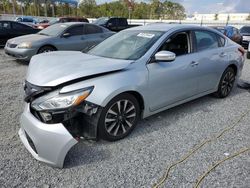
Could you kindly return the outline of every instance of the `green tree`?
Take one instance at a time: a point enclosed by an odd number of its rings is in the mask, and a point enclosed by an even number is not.
[[[96,1],[94,0],[82,0],[79,6],[80,15],[87,17],[95,17],[97,14],[96,10],[97,6]]]
[[[185,18],[186,17],[185,13],[185,9],[181,4],[172,2],[170,1],[165,1],[163,4],[163,17],[164,19],[181,20]]]

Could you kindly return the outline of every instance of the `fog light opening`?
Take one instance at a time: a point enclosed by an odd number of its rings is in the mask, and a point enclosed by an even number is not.
[[[40,112],[40,114],[41,116],[45,123],[46,122],[53,120],[52,119],[52,115],[50,113],[46,112]]]

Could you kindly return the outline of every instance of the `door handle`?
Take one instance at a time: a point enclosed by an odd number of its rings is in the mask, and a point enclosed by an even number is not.
[[[195,66],[199,65],[199,62],[195,61],[192,61],[190,64],[192,67]]]
[[[219,56],[221,57],[224,57],[228,55],[224,52],[223,52],[222,53],[221,52]]]

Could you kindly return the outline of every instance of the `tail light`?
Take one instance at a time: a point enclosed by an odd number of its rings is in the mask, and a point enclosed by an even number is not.
[[[243,57],[245,55],[245,51],[243,47],[239,47],[238,50],[242,55]]]

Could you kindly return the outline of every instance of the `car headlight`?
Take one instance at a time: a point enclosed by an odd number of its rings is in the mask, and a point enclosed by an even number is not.
[[[38,26],[37,28],[42,30],[43,29],[45,28],[42,26]]]
[[[18,48],[27,49],[32,47],[31,43],[27,42],[23,42],[21,43],[16,47]]]
[[[32,102],[31,106],[35,109],[39,111],[44,110],[48,110],[63,109],[78,105],[82,102],[90,95],[93,90],[93,87],[89,87],[81,90],[78,90],[67,93],[60,94],[59,91],[57,94],[50,97],[49,95],[49,97],[45,95]]]

